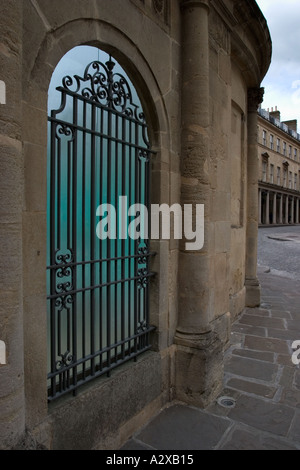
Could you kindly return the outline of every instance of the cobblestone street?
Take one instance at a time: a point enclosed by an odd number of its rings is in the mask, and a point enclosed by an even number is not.
[[[300,280],[300,225],[296,226],[285,226],[277,227],[273,226],[265,227],[260,227],[258,233],[258,265],[270,267],[272,273],[285,276],[286,277]]]

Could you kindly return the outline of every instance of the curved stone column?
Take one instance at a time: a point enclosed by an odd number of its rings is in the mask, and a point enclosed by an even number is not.
[[[247,219],[246,242],[246,261],[245,276],[246,298],[246,306],[253,307],[260,305],[260,285],[257,276],[257,248],[258,226],[258,175],[259,167],[257,147],[257,112],[259,104],[263,101],[264,88],[252,88],[248,90],[248,115],[247,119],[248,125],[248,144],[247,167]],[[267,223],[269,223],[268,218]]]
[[[176,398],[200,406],[205,406],[218,392],[218,387],[222,382],[222,360],[220,356],[222,348],[219,340],[211,328],[210,323],[213,317],[213,269],[211,239],[210,210],[211,189],[209,167],[210,148],[209,133],[209,37],[208,21],[209,11],[209,0],[181,0],[182,22],[182,110],[181,199],[181,204],[204,204],[205,218],[205,241],[203,249],[199,251],[186,251],[184,241],[181,245],[179,256],[179,315],[175,341],[177,345],[176,362]]]

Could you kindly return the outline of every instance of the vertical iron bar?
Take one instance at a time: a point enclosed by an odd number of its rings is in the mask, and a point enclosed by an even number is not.
[[[71,251],[72,244],[71,239],[71,228],[72,224],[71,211],[71,194],[73,186],[73,182],[71,174],[72,163],[71,159],[71,155],[69,149],[69,141],[68,143],[68,147],[67,168],[67,190],[66,188],[67,194],[67,246],[70,251]]]
[[[86,133],[84,129],[83,133],[82,152],[82,261],[85,261],[85,255],[86,233],[85,235],[86,227],[85,221],[86,217],[86,176],[85,172],[86,166]],[[85,309],[86,295],[84,290],[83,290],[82,297],[82,357],[84,358],[86,355],[85,341],[86,331],[86,313]],[[83,100],[83,128],[86,129],[87,105],[86,100]],[[86,267],[83,262],[82,269],[82,285],[83,289],[84,289],[86,285],[85,281],[86,271]],[[86,366],[86,362],[83,362],[82,367],[82,376],[85,380]]]
[[[118,195],[118,180],[119,182],[118,171],[119,166],[118,163],[118,141],[119,137],[118,124],[118,116],[116,113],[115,118],[115,151],[114,155],[115,167],[114,172],[115,170],[115,176],[114,180],[115,188],[115,208],[120,210],[119,206]],[[114,286],[114,311],[115,333],[115,345],[118,341],[118,295],[119,285],[117,282]],[[115,281],[118,281],[118,236],[118,226],[119,222],[118,217],[118,212],[117,210],[116,222],[116,226],[117,234],[115,239],[114,258],[115,256],[114,269],[114,273]],[[115,362],[117,362],[118,354],[118,347],[115,347]]]
[[[103,190],[104,192],[103,183],[104,164],[103,145],[103,137],[102,139],[104,123],[103,109],[101,106],[100,119],[100,130],[101,134],[100,141],[100,155],[99,170],[100,174],[99,175],[100,187],[99,192],[100,190],[100,201],[99,199],[100,206],[103,202]],[[103,297],[103,289],[104,288],[100,287],[99,298],[99,348],[101,352],[103,348],[103,340],[102,336],[103,324],[102,305]],[[102,274],[103,267],[101,262],[103,255],[102,242],[99,238],[99,261],[100,259],[99,266],[99,280],[100,286],[102,285],[103,273]],[[102,352],[100,355],[100,361],[99,365],[101,371],[103,367],[103,357]]]
[[[74,187],[74,180],[73,176],[74,168],[74,161],[72,160],[71,143],[69,140],[67,143],[67,153],[66,157],[67,169],[67,225],[67,248],[72,254],[73,241],[71,238],[71,233],[73,233],[74,223],[74,217],[72,217],[72,211],[74,211],[73,199]],[[67,328],[66,332],[67,340],[67,350],[71,351],[71,335],[73,335],[73,332],[71,332],[70,318],[71,314],[70,310],[65,307],[66,311],[67,323]],[[63,371],[61,375],[62,380],[61,387],[64,388],[65,374]],[[71,284],[73,281],[73,266],[71,269],[72,274],[71,279]],[[75,257],[75,250],[74,252],[73,252]]]
[[[56,246],[55,250],[57,254],[61,248],[61,185],[61,173],[62,160],[61,156],[62,137],[58,139],[57,146],[57,155],[56,178]],[[56,315],[56,331],[57,335],[56,342],[56,347],[57,351],[56,354],[58,358],[63,353],[61,347],[61,310],[58,309]],[[63,386],[63,378],[62,374],[59,374],[59,389],[61,390]],[[57,285],[57,272],[55,269],[55,282]]]
[[[121,192],[124,197],[126,194],[126,147],[124,143],[126,135],[126,122],[123,115],[121,119],[122,125],[122,153],[121,166],[120,170],[122,175]],[[125,317],[126,313],[125,296],[125,282],[121,282],[121,312],[120,310],[121,317],[121,336],[122,342],[125,338]],[[125,280],[125,265],[126,261],[123,259],[121,259],[121,276],[122,280]],[[125,239],[122,239],[121,244],[121,257],[125,257]],[[122,360],[125,356],[125,345],[123,342],[122,347]],[[122,224],[124,225],[123,217],[126,215],[122,213]],[[128,230],[128,227],[125,228]]]
[[[145,191],[146,205],[148,212],[148,230],[147,251],[147,255],[150,251],[151,229],[150,202],[151,180],[151,164],[150,155],[148,152],[147,156],[147,160],[145,164],[146,177],[145,178]],[[145,320],[148,328],[149,323],[150,301],[149,288],[149,284],[150,280],[149,278],[146,285],[145,294],[146,298],[145,303]],[[149,256],[146,259],[146,264],[147,274],[150,270],[150,261]],[[149,334],[147,334],[147,338],[146,347],[150,343],[148,342]]]
[[[140,201],[140,167],[139,163],[140,161],[139,157],[138,140],[138,125],[136,121],[135,126],[135,133],[134,138],[136,147],[134,152],[135,164],[134,169],[135,167],[135,179],[134,177],[135,185],[135,202],[137,205]],[[134,333],[137,333],[138,328],[139,306],[139,301],[140,295],[138,285],[138,280],[134,280],[134,285]],[[134,258],[134,271],[136,277],[139,267],[139,262],[138,258]],[[135,337],[134,344],[134,352],[136,353],[137,351],[139,339]],[[137,239],[134,244],[135,248],[134,254],[136,255],[138,251],[139,246],[139,242]],[[137,359],[135,355],[135,360]]]
[[[77,185],[78,181],[77,152],[78,152],[77,145],[77,138],[78,132],[76,128],[78,120],[78,97],[73,97],[73,116],[74,130],[73,141],[69,141],[69,152],[71,155],[71,148],[73,147],[73,180],[72,209],[72,242],[73,262],[75,263],[72,269],[72,287],[76,292],[77,286],[77,216]],[[73,294],[72,311],[72,330],[73,340],[72,344],[73,348],[72,355],[76,365],[77,358],[77,295]],[[74,390],[74,394],[76,394],[77,376],[77,368],[75,364],[72,370]]]
[[[56,170],[56,143],[57,145],[56,133],[57,125],[52,120],[51,124],[50,161],[50,193],[49,197],[50,201],[50,265],[54,266],[56,261],[55,259],[56,249],[55,251],[56,229],[55,204]],[[51,367],[51,373],[54,373],[56,369],[56,356],[55,358],[56,350],[56,321],[55,316],[56,312],[55,299],[50,299],[50,345]],[[50,295],[54,294],[56,290],[56,271],[52,266],[50,277]],[[56,392],[56,376],[51,378],[51,396],[55,398]],[[53,111],[50,116],[54,117]]]
[[[63,352],[62,353],[61,340],[61,312],[59,309],[57,312],[57,352],[59,357]]]
[[[57,242],[56,248],[58,251],[61,247],[61,167],[62,163],[61,156],[61,138],[59,138],[57,144],[57,163],[56,176],[57,180],[56,185],[57,192],[56,199],[56,229],[57,231],[56,236],[57,239],[56,244]]]
[[[111,183],[112,179],[111,158],[111,150],[112,142],[111,138],[112,134],[112,113],[110,109],[108,111],[108,140],[107,144],[108,150],[108,156],[107,185],[108,183],[107,192],[107,202],[111,205]],[[111,358],[111,303],[111,287],[112,286],[108,285],[107,290],[107,345],[108,349],[107,356],[108,376],[110,376]],[[110,283],[111,281],[111,242],[108,238],[107,247],[107,256],[108,260],[107,271],[107,282]]]
[[[91,155],[91,166],[90,185],[91,189],[90,218],[91,227],[90,236],[90,258],[93,262],[95,256],[95,240],[94,235],[95,231],[94,226],[95,228],[95,154],[96,144],[95,140],[96,138],[95,134],[96,126],[96,107],[94,103],[92,105],[92,114]],[[91,355],[93,356],[95,352],[95,291],[92,287],[91,294]],[[90,265],[91,286],[94,287],[95,285],[95,277],[94,264],[92,261]],[[95,375],[95,359],[96,358],[92,357],[91,362],[91,375]]]
[[[66,312],[67,318],[67,351],[71,351],[71,340],[72,336],[71,325],[71,312],[69,308],[68,308]],[[67,371],[68,377],[69,378],[70,371]]]
[[[128,140],[129,144],[128,151],[129,171],[128,175],[129,179],[129,208],[132,203],[132,181],[134,181],[132,166],[132,144],[131,139],[132,141],[131,121],[128,121]],[[134,333],[131,329],[131,317],[132,313],[131,311],[133,303],[132,300],[132,281],[128,281],[128,336],[131,337]],[[128,263],[128,278],[132,278],[132,240],[129,232],[128,237],[128,244],[127,242],[128,250],[128,256],[129,254]],[[132,343],[130,340],[129,345],[129,356],[131,353]]]

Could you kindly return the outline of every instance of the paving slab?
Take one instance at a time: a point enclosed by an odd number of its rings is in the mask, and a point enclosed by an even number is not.
[[[297,390],[284,387],[281,394],[280,403],[282,403],[290,406],[296,408],[300,408],[300,391]]]
[[[292,330],[283,330],[275,328],[267,328],[267,334],[268,338],[274,338],[281,339],[289,341],[294,341],[298,337],[296,332]]]
[[[239,323],[235,323],[232,327],[232,332],[246,334],[264,337],[268,336],[267,335],[267,329],[262,327],[254,327],[250,325],[243,324],[238,322]]]
[[[220,450],[299,450],[299,446],[298,446],[285,439],[277,438],[272,437],[250,428],[244,429],[239,426],[235,426],[233,430],[229,436],[226,442],[220,446]]]
[[[284,355],[278,354],[276,358],[276,363],[289,367],[293,367],[294,369],[294,366],[291,359],[291,355]]]
[[[300,322],[296,320],[287,320],[287,329],[293,330],[295,332],[299,333],[298,335],[299,341],[300,339]],[[300,304],[299,307],[300,309]]]
[[[233,349],[231,352],[232,355],[236,355],[249,358],[256,359],[262,361],[271,362],[271,363],[275,362],[275,353],[271,352],[257,351],[245,349]],[[283,356],[284,358],[288,357],[290,362],[291,361],[290,356]]]
[[[289,349],[288,345],[286,341],[280,339],[270,338],[262,338],[255,336],[246,335],[244,344],[245,348],[248,348],[254,350],[275,352],[281,354],[289,354]]]
[[[226,358],[225,369],[227,373],[250,378],[257,379],[269,382],[273,381],[278,371],[278,366],[275,364],[260,361],[253,359],[249,359],[245,357],[231,356]]]
[[[266,450],[300,450],[300,444],[296,442],[294,443],[289,440],[289,441],[282,439],[277,439],[272,437],[268,437],[263,439],[263,443],[265,446]]]
[[[222,417],[211,415],[199,409],[181,405],[175,405],[169,407],[164,410],[148,424],[149,425],[134,437],[141,442],[150,446],[155,449],[162,450],[206,450],[213,449],[218,443],[225,432],[232,424],[228,419]]]
[[[239,428],[235,428],[232,433],[227,442],[220,446],[220,450],[265,450],[264,446],[261,444],[260,439],[259,432],[250,432]]]
[[[154,449],[149,446],[140,442],[133,438],[128,441],[125,444],[121,449],[121,450],[130,451],[144,451]]]
[[[300,314],[299,310],[290,310],[290,314],[293,320],[298,321],[300,321]]]
[[[297,442],[300,443],[300,411],[296,413],[289,433],[289,436],[292,440]]]
[[[247,314],[259,316],[269,317],[271,316],[271,312],[269,309],[259,308],[261,307],[254,308],[250,308],[248,307],[244,309],[244,313]]]
[[[293,380],[294,385],[297,390],[300,390],[300,370],[296,370],[294,373],[294,382]]]
[[[228,388],[238,389],[237,390],[245,392],[263,397],[269,398],[273,398],[277,390],[276,387],[267,386],[253,381],[249,381],[238,378],[231,378],[225,383]]]
[[[242,422],[257,429],[271,432],[276,435],[286,436],[290,428],[295,412],[293,408],[273,402],[244,395],[242,395],[237,401],[235,406],[228,415],[228,417],[235,421]]]
[[[291,313],[289,311],[285,311],[281,309],[279,310],[272,309],[271,313],[271,317],[274,318],[278,318],[287,319],[291,320],[292,318]]]
[[[283,319],[279,318],[262,317],[260,316],[247,314],[243,314],[240,318],[238,322],[238,324],[245,324],[253,326],[268,327],[276,328],[281,329],[285,329],[285,325]]]
[[[290,367],[284,367],[281,372],[280,381],[279,379],[279,384],[288,388],[292,388],[294,380],[294,376],[295,372],[294,368]]]

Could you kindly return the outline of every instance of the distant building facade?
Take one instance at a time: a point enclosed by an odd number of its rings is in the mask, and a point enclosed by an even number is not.
[[[281,122],[280,115],[280,111],[276,109],[269,111],[260,108],[258,114],[258,147],[259,169],[259,224],[263,225],[276,224],[300,224],[299,214],[300,206],[300,135],[297,131],[297,120]]]
[[[258,187],[257,134],[258,107],[264,97],[260,85],[271,61],[271,40],[266,21],[254,0],[13,0],[0,2],[0,216],[0,448],[95,449],[118,449],[134,432],[173,398],[202,408],[212,402],[222,389],[224,351],[229,342],[231,323],[246,306],[253,307],[260,304],[260,285],[257,277]],[[185,240],[167,239],[100,242],[96,237],[96,209],[101,200],[109,203],[126,194],[135,203],[205,205],[204,244],[202,250],[186,250]],[[81,45],[96,47],[107,55],[103,63],[82,61],[79,73],[66,73],[58,91],[62,97],[59,105],[48,112],[48,91],[53,73],[68,52]],[[119,63],[133,85],[113,71]],[[143,113],[135,106],[133,87],[139,97]]]

